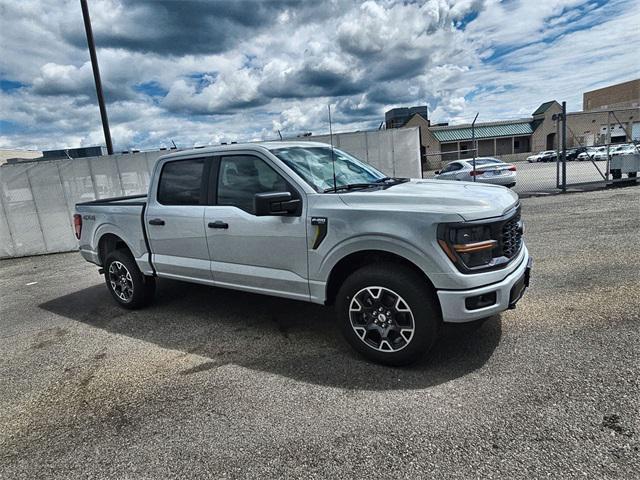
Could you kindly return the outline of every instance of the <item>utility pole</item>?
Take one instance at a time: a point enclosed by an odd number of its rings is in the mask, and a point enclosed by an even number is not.
[[[113,154],[113,148],[108,119],[103,93],[98,63],[96,54],[94,41],[90,17],[87,2],[86,0],[80,0],[87,40],[95,83],[97,96],[100,112],[104,134],[107,151],[109,155]]]
[[[552,119],[555,123],[556,127],[555,141],[556,145],[556,188],[560,188],[560,163],[561,159],[560,152],[561,148],[560,133],[560,115],[556,114],[553,114]]]
[[[475,172],[476,168],[476,157],[475,136],[475,124],[479,114],[479,112],[477,112],[472,123],[472,149],[473,151],[472,162],[474,174],[473,177],[473,181],[476,182],[476,176]]]
[[[566,117],[566,101],[563,101],[562,104],[562,155],[562,191],[566,193],[566,136],[567,132]]]

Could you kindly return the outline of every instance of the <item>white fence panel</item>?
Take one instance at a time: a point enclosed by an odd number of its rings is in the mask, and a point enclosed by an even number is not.
[[[415,178],[421,177],[420,139],[418,127],[371,131],[340,133],[333,134],[333,146],[351,154],[377,168],[387,175]],[[330,144],[331,140],[329,135],[319,135],[317,136],[303,137],[298,140],[319,142]]]
[[[14,255],[21,256],[43,253],[47,251],[39,220],[36,204],[32,195],[30,182],[27,172],[29,165],[17,165],[10,168],[4,167],[2,174],[2,193],[7,222],[13,244]]]
[[[115,160],[120,176],[121,184],[124,191],[123,195],[130,195],[143,194],[147,193],[150,177],[150,169],[146,154],[134,154],[132,155],[115,155]],[[157,157],[152,160],[154,164]]]
[[[0,170],[0,258],[76,250],[77,244],[74,234],[72,218],[75,203],[103,198],[147,193],[151,172],[157,158],[170,152],[159,151],[85,158],[70,160],[41,161],[2,166]],[[334,134],[334,145],[373,165],[388,175],[414,177],[420,176],[420,149],[418,128],[409,128],[377,131]],[[330,143],[329,135],[301,139]]]
[[[76,244],[73,234],[73,227],[58,169],[54,162],[44,162],[36,168],[28,168],[25,173],[29,177],[31,189],[34,200],[39,221],[45,244],[46,252],[56,252],[68,250],[75,248]]]
[[[84,158],[69,160],[41,161],[2,166],[0,170],[0,258],[68,251],[77,249],[72,220],[76,203],[98,199],[125,195],[146,194],[152,169],[158,157],[171,152],[159,151]]]
[[[406,128],[391,129],[386,131],[391,133],[393,138],[392,142],[393,150],[393,161],[395,169],[394,175],[401,177],[417,178],[422,176],[420,153],[420,141],[419,130],[417,127],[412,129]]]
[[[11,233],[8,222],[8,216],[4,207],[5,198],[4,191],[4,183],[2,177],[2,170],[0,170],[0,187],[3,187],[0,191],[0,258],[15,256],[15,250]]]

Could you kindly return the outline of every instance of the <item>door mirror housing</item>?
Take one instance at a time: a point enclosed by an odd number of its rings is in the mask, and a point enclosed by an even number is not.
[[[436,170],[434,173],[436,175],[438,175],[442,172],[440,170]]]
[[[254,195],[254,208],[256,217],[257,216],[286,215],[294,213],[298,210],[301,202],[299,199],[293,199],[291,192],[269,192],[267,193],[259,193]]]

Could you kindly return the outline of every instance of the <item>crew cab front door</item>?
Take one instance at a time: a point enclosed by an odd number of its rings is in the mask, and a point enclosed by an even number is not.
[[[309,299],[307,256],[307,238],[305,216],[306,206],[302,203],[303,195],[264,158],[255,154],[231,154],[217,157],[214,162],[210,183],[209,206],[205,207],[205,226],[214,284],[243,290],[301,299]],[[254,196],[260,193],[289,191],[293,197],[302,200],[297,212],[285,215],[255,216]]]

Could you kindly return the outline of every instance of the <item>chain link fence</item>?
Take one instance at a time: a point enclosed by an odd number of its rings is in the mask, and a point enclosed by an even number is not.
[[[533,133],[528,137],[511,137],[491,139],[481,138],[440,145],[442,151],[423,153],[423,178],[443,178],[449,176],[454,180],[474,181],[468,172],[473,170],[473,158],[494,158],[513,165],[516,171],[514,191],[523,194],[548,193],[583,186],[633,181],[637,175],[632,170],[638,162],[634,155],[640,154],[640,108],[565,113],[558,107],[558,112],[543,119],[532,119]],[[450,165],[462,164],[460,175],[441,175]],[[531,151],[512,153],[494,153],[507,150],[515,151],[523,145],[528,146]],[[497,179],[476,177],[476,181],[498,184]],[[547,149],[534,148],[543,144]]]

